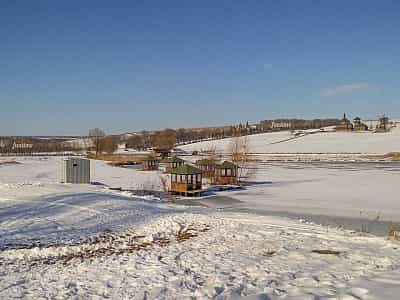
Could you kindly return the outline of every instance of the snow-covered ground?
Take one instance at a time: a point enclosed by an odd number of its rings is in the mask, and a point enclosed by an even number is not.
[[[260,154],[274,154],[278,153],[291,154],[305,154],[309,153],[320,154],[384,154],[386,153],[400,151],[400,127],[395,127],[390,132],[384,133],[360,132],[319,132],[312,134],[303,135],[296,138],[290,131],[286,131],[260,134],[247,136],[250,152]],[[231,138],[226,139],[202,142],[181,146],[179,147],[187,152],[198,151],[203,151],[215,147],[218,152],[227,153],[232,142]]]
[[[140,198],[129,193],[111,190],[106,187],[121,187],[125,189],[160,188],[160,172],[146,172],[109,166],[103,162],[92,161],[92,185],[78,185],[60,184],[61,158],[17,158],[15,163],[0,163],[0,299],[26,298],[133,299],[240,299],[397,299],[400,292],[400,248],[397,242],[377,237],[322,226],[303,221],[271,216],[212,210],[207,208],[189,207],[163,202],[152,197]],[[244,190],[217,194],[238,200],[238,208],[250,208],[254,211],[277,210],[347,216],[353,217],[362,213],[369,218],[379,214],[381,218],[396,219],[400,217],[396,197],[399,193],[396,183],[400,178],[399,166],[386,164],[273,164],[259,163],[251,185]],[[330,254],[322,254],[329,249]]]
[[[269,217],[258,217],[242,215],[219,215],[183,214],[162,217],[143,225],[129,226],[122,232],[102,235],[99,239],[77,245],[58,245],[45,248],[10,250],[1,252],[0,297],[5,299],[20,298],[74,298],[85,299],[92,298],[133,299],[240,299],[381,299],[386,292],[386,299],[396,299],[400,290],[400,275],[397,270],[400,258],[398,245],[380,238],[358,236],[346,232]],[[339,251],[337,254],[320,254],[314,252],[323,250]]]

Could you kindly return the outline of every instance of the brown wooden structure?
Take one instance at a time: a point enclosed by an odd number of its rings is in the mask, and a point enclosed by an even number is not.
[[[383,116],[379,118],[379,122],[376,128],[376,131],[380,132],[384,132],[389,130],[389,118],[384,115]]]
[[[344,118],[340,121],[339,125],[336,126],[336,131],[353,131],[353,125],[349,119],[348,120],[345,113],[343,117]]]
[[[201,193],[202,189],[202,171],[195,167],[188,165],[182,165],[181,167],[175,168],[171,170],[171,192],[188,196],[193,196]]]
[[[215,176],[215,169],[216,163],[214,160],[208,159],[202,159],[197,161],[196,160],[196,165],[202,172],[203,177],[213,179]]]
[[[158,170],[159,164],[159,160],[156,158],[152,156],[147,156],[143,161],[143,170],[147,171]]]
[[[238,166],[233,163],[228,161],[225,161],[221,164],[217,164],[215,167],[215,184],[223,185],[234,184],[238,184]]]
[[[173,157],[169,157],[162,160],[161,159],[161,163],[167,164],[166,165],[166,171],[167,173],[171,173],[172,170],[181,166],[185,164],[185,162],[184,160],[179,158],[175,156]]]
[[[151,151],[153,151],[153,155],[162,159],[166,158],[170,156],[171,150],[169,149],[159,148],[155,148]]]
[[[357,131],[368,131],[368,126],[366,124],[362,123],[361,118],[357,117],[354,120],[354,130]]]

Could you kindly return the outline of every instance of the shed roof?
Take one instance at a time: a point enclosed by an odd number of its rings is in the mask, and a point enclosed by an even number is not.
[[[216,168],[223,169],[233,169],[237,168],[237,165],[233,163],[228,161],[225,161],[221,164],[219,164],[215,166]]]
[[[202,172],[201,170],[193,166],[189,165],[183,165],[177,168],[172,169],[171,172],[173,174],[191,175],[196,174],[201,174]]]
[[[176,162],[174,163],[184,162],[184,160],[178,157],[174,156],[175,157],[170,157],[162,159],[161,162],[166,163],[172,163]]]

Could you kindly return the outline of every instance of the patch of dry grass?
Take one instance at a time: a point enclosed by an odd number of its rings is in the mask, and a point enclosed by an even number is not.
[[[315,253],[323,255],[338,255],[342,253],[340,251],[332,250],[324,249],[326,250],[312,250],[312,253]]]
[[[141,155],[123,155],[105,154],[101,154],[96,156],[94,155],[89,155],[88,158],[93,159],[107,161],[109,165],[114,166],[134,165],[142,163],[145,156]]]
[[[28,260],[23,263],[26,266],[30,267],[38,265],[50,265],[60,263],[63,265],[68,265],[77,262],[82,262],[86,260],[92,261],[97,258],[104,257],[108,257],[112,255],[120,255],[132,253],[142,250],[150,250],[155,247],[165,247],[175,240],[164,237],[160,237],[151,241],[142,240],[146,237],[142,235],[137,235],[130,231],[118,233],[108,231],[98,236],[92,237],[85,240],[70,244],[69,246],[81,246],[74,252],[63,254],[56,254],[53,256],[43,257],[39,256]],[[209,231],[211,227],[207,224],[202,224],[199,228],[190,227],[179,230],[175,235],[176,242],[180,243],[198,236],[200,233]],[[40,249],[48,249],[68,246],[63,244],[55,245],[39,245],[15,245],[3,250],[18,249],[31,249],[37,247]],[[0,257],[0,267],[8,265],[14,265],[16,261],[2,261]]]
[[[400,152],[391,152],[381,155],[371,155],[365,156],[365,158],[373,160],[381,160],[396,161],[400,161]]]

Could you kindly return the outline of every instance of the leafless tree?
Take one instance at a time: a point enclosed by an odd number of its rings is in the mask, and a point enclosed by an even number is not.
[[[101,140],[104,136],[105,138],[105,132],[102,130],[98,128],[95,128],[90,130],[88,135],[91,140],[92,140],[93,144],[94,144],[96,157],[98,156],[99,152],[101,152]]]
[[[154,146],[161,149],[165,149],[169,150],[173,148],[175,146],[176,140],[176,133],[174,130],[170,129],[165,129],[165,130],[157,132],[154,137]]]
[[[167,201],[172,202],[176,202],[176,200],[174,196],[172,194],[170,190],[170,186],[169,182],[170,178],[169,176],[165,176],[161,175],[159,176],[160,178],[161,186],[163,194]]]
[[[114,153],[117,149],[119,140],[114,136],[105,136],[107,137],[100,138],[98,147],[99,151],[104,152],[110,154]]]
[[[250,147],[249,140],[247,136],[235,136],[232,140],[229,146],[228,151],[230,156],[233,163],[237,165],[238,169],[238,181],[241,182],[244,178],[248,179],[252,174],[253,176],[251,165],[250,166],[251,161],[250,156]]]

